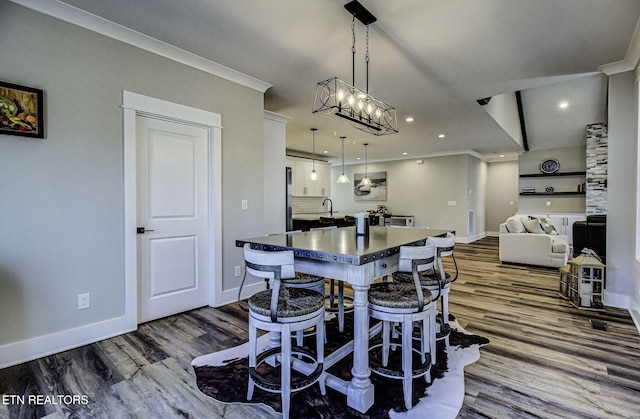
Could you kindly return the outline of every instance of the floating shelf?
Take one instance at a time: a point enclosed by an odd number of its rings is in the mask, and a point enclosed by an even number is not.
[[[566,191],[564,192],[545,192],[523,193],[519,193],[520,196],[549,196],[553,195],[557,196],[562,195],[585,195],[585,191]]]
[[[527,174],[523,174],[518,177],[522,178],[527,178],[548,177],[557,177],[582,176],[586,176],[586,172],[582,171],[584,172],[571,172],[555,173],[547,174],[543,173]]]

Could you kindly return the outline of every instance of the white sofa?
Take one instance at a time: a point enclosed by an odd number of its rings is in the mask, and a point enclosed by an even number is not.
[[[502,262],[507,262],[558,268],[566,265],[569,257],[569,246],[568,237],[564,235],[558,235],[553,226],[545,219],[529,218],[518,215],[508,218],[505,223],[500,224],[499,245],[499,257]]]

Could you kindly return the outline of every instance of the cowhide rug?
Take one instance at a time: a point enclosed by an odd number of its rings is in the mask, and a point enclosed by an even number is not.
[[[404,406],[401,380],[382,378],[373,373],[370,378],[375,387],[375,403],[364,415],[346,405],[346,396],[328,387],[326,396],[322,396],[317,385],[293,394],[291,401],[291,417],[300,418],[437,418],[455,418],[459,412],[464,399],[464,367],[478,360],[480,356],[480,347],[489,343],[488,339],[468,333],[460,327],[454,317],[450,316],[451,333],[449,347],[438,341],[437,354],[438,363],[431,368],[432,384],[427,384],[424,378],[416,378],[413,382],[413,408],[407,411]],[[224,403],[261,403],[270,407],[277,412],[281,412],[280,394],[269,393],[256,388],[251,402],[246,399],[248,375],[248,343],[239,346],[218,352],[201,356],[192,361],[199,390],[204,394]],[[342,335],[337,331],[337,318],[327,322],[327,341],[324,353],[329,353],[354,336],[348,326]],[[344,379],[351,379],[350,373],[352,358],[349,356],[329,369],[330,373]],[[258,347],[266,345],[269,336],[263,335]],[[352,324],[352,318],[346,317],[346,325]],[[312,341],[306,346],[315,347]]]

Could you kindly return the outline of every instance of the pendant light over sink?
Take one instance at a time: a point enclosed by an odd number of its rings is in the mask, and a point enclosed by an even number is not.
[[[344,165],[344,141],[346,137],[345,136],[341,136],[340,138],[342,143],[342,172],[340,176],[338,178],[336,183],[350,183],[350,181],[349,177],[345,174]]]
[[[369,144],[368,143],[364,143],[365,151],[365,175],[361,181],[358,185],[359,187],[366,186],[371,186],[371,181],[368,176],[368,161],[367,148]]]
[[[312,170],[308,176],[308,179],[312,181],[316,181],[320,180],[320,177],[318,173],[315,169],[315,134],[317,130],[317,128],[311,128],[312,136]]]

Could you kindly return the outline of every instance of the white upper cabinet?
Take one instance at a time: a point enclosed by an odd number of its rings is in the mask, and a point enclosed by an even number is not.
[[[330,195],[331,176],[330,171],[330,167],[328,163],[315,160],[315,169],[321,179],[314,181],[308,179],[309,175],[313,169],[314,164],[312,160],[292,157],[287,157],[287,166],[292,168],[292,184],[293,196],[321,196],[325,197]]]

